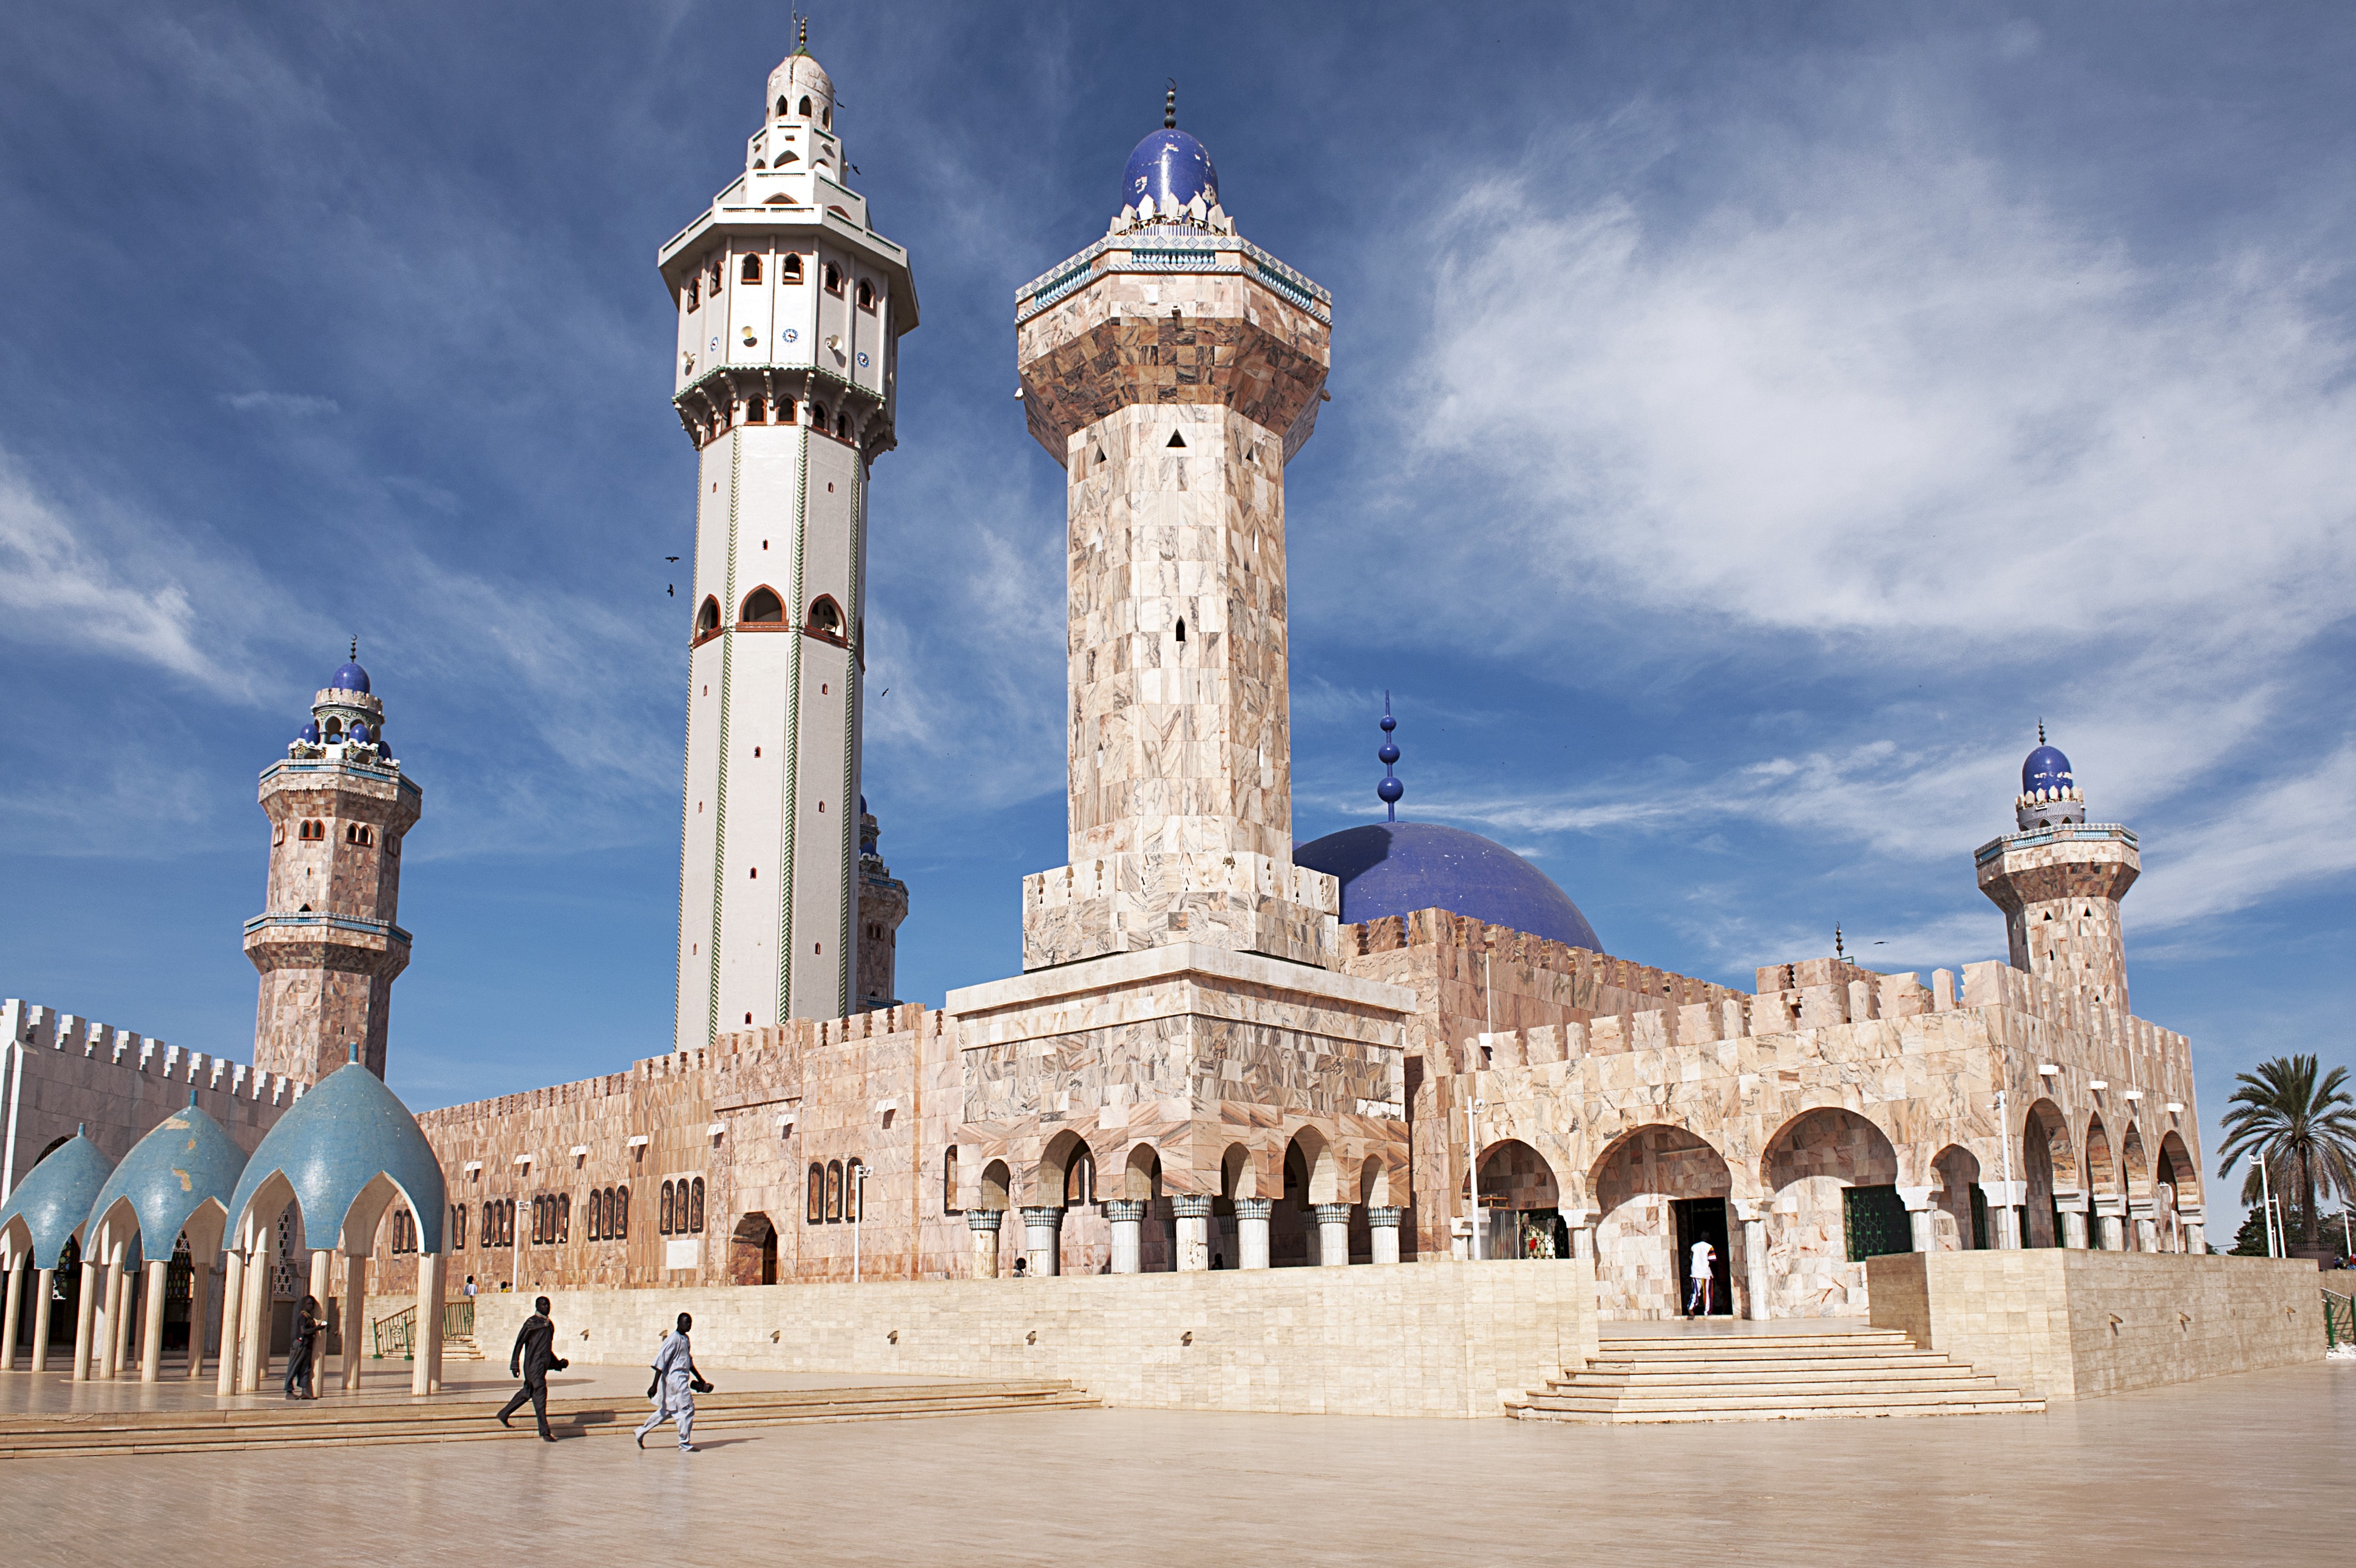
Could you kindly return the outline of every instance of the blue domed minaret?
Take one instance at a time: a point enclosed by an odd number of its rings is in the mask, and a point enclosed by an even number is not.
[[[1979,886],[2006,913],[2011,965],[2085,993],[2123,1014],[2128,1009],[2120,900],[2140,874],[2139,848],[2136,834],[2122,825],[2087,823],[2084,800],[2066,756],[2049,743],[2040,721],[2037,746],[2024,761],[2016,809],[2017,832],[1990,842],[1975,853]]]
[[[409,962],[411,937],[396,924],[402,841],[422,814],[422,789],[393,756],[385,736],[384,709],[358,658],[356,639],[348,660],[315,695],[310,716],[280,760],[261,774],[259,801],[273,824],[264,911],[245,923],[243,949],[261,974],[254,1055],[255,1069],[313,1084],[345,1064],[355,1043],[366,1066],[381,1078],[385,1062],[391,984]]]

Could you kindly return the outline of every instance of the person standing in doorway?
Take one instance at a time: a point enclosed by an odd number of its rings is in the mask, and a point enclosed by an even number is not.
[[[476,1276],[469,1274],[466,1278],[464,1289],[465,1297],[471,1300],[477,1294]]]
[[[570,1363],[552,1355],[554,1331],[549,1297],[536,1297],[534,1313],[521,1325],[511,1355],[510,1374],[521,1377],[522,1385],[496,1416],[503,1426],[510,1425],[509,1418],[529,1400],[533,1407],[541,1439],[554,1442],[546,1413],[547,1392],[546,1377],[551,1370],[564,1370]]]
[[[1686,1312],[1687,1317],[1697,1315],[1708,1316],[1712,1310],[1715,1249],[1708,1240],[1696,1241],[1690,1248],[1690,1292]]]
[[[648,1392],[656,1404],[652,1414],[637,1429],[633,1436],[641,1449],[644,1436],[669,1417],[675,1419],[680,1453],[692,1453],[691,1432],[694,1412],[693,1394],[712,1390],[694,1366],[690,1337],[691,1315],[682,1312],[677,1316],[677,1331],[665,1338],[653,1363],[654,1380]]]
[[[322,1328],[318,1304],[314,1296],[306,1294],[301,1300],[292,1330],[292,1342],[284,1383],[285,1398],[316,1399],[314,1379],[316,1350]]]

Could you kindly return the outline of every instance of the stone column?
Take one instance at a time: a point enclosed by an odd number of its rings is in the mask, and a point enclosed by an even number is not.
[[[341,1381],[346,1391],[358,1391],[361,1385],[362,1365],[369,1332],[366,1304],[366,1273],[368,1259],[364,1252],[346,1255],[346,1273],[342,1318],[343,1362]]]
[[[447,1259],[444,1254],[418,1254],[417,1340],[412,1367],[412,1395],[429,1394],[439,1391],[441,1380],[443,1279]]]
[[[1751,1321],[1767,1321],[1772,1313],[1764,1217],[1751,1206],[1745,1205],[1745,1213],[1741,1220],[1745,1259],[1745,1279],[1748,1316]]]
[[[1027,1271],[1034,1276],[1055,1276],[1060,1273],[1060,1226],[1066,1210],[1059,1207],[1037,1206],[1023,1208],[1022,1212],[1025,1233],[1025,1253]]]
[[[2065,1208],[2061,1211],[2062,1229],[2062,1240],[2064,1247],[2083,1250],[2089,1246],[2088,1228],[2086,1216],[2083,1208]]]
[[[2207,1251],[2204,1226],[2204,1208],[2186,1208],[2179,1207],[2179,1216],[2183,1236],[2183,1243],[2186,1252],[2196,1255],[2205,1254]]]
[[[1148,1205],[1145,1201],[1115,1199],[1105,1201],[1104,1211],[1109,1222],[1111,1240],[1110,1273],[1117,1274],[1134,1274],[1141,1272],[1141,1225]]]
[[[27,1272],[25,1260],[21,1257],[12,1262],[6,1273],[6,1297],[4,1307],[0,1307],[0,1371],[15,1370],[15,1348],[20,1323],[21,1299]]]
[[[1345,1203],[1323,1203],[1312,1206],[1319,1234],[1319,1266],[1347,1266],[1349,1262],[1349,1219],[1352,1205]]]
[[[2026,1184],[2019,1181],[2008,1183],[1998,1181],[1981,1181],[1980,1186],[1989,1209],[1989,1219],[1995,1238],[1995,1246],[1999,1249],[2017,1250],[2022,1246],[2018,1205],[2021,1201]]]
[[[1239,1197],[1233,1200],[1237,1225],[1238,1268],[1248,1270],[1264,1270],[1269,1267],[1269,1219],[1274,1204],[1273,1199]]]
[[[1376,1264],[1397,1263],[1400,1262],[1399,1229],[1404,1209],[1394,1206],[1369,1206],[1366,1210],[1370,1232],[1371,1262]]]
[[[92,1355],[92,1336],[102,1277],[96,1262],[85,1261],[81,1264],[76,1315],[75,1345],[71,1380],[77,1382],[88,1380]]]
[[[310,1252],[308,1294],[318,1303],[321,1318],[324,1323],[330,1294],[332,1274],[332,1252],[325,1249],[315,1249]]]
[[[2134,1238],[2134,1250],[2145,1253],[2158,1251],[2157,1227],[2154,1208],[2149,1200],[2129,1200],[2128,1216],[2131,1228],[2128,1233]]]
[[[100,1377],[111,1380],[122,1370],[123,1346],[128,1334],[133,1294],[131,1276],[127,1273],[123,1257],[119,1254],[107,1264],[104,1304],[105,1318],[100,1342]]]
[[[1908,1212],[1912,1251],[1926,1253],[1936,1251],[1935,1231],[1933,1212],[1932,1195],[1934,1189],[1927,1187],[1900,1187],[1896,1189]]]
[[[218,1348],[217,1397],[225,1397],[236,1392],[241,1324],[244,1309],[244,1256],[233,1247],[226,1252],[220,1326]]]
[[[1210,1196],[1173,1196],[1170,1199],[1175,1222],[1177,1266],[1179,1272],[1206,1272],[1209,1265],[1208,1230],[1215,1201]]]
[[[2095,1206],[2096,1246],[2098,1250],[2115,1251],[2125,1251],[2125,1227],[2122,1208],[2115,1202],[2106,1203],[2097,1198]]]
[[[212,1271],[209,1258],[199,1257],[193,1262],[191,1277],[187,1377],[192,1381],[200,1379],[205,1360],[205,1339],[210,1308],[210,1284]]]
[[[239,1393],[252,1393],[259,1391],[267,1367],[270,1316],[272,1258],[267,1235],[254,1246],[246,1264],[245,1299],[241,1307],[240,1352],[236,1387]]]
[[[46,1369],[53,1306],[52,1297],[55,1286],[55,1272],[52,1267],[35,1271],[35,1324],[33,1340],[28,1359],[28,1369],[36,1373]]]
[[[162,1343],[169,1260],[148,1262],[143,1291],[140,1381],[150,1383],[159,1381],[161,1373]]]
[[[997,1209],[970,1208],[965,1212],[971,1235],[971,1278],[993,1278],[999,1275],[1000,1236],[1005,1211]]]

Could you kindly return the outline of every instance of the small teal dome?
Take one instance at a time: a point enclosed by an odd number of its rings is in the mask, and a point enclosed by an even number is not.
[[[1122,205],[1133,206],[1151,195],[1158,214],[1183,208],[1199,194],[1207,207],[1219,203],[1217,174],[1206,149],[1190,134],[1167,126],[1147,134],[1131,152],[1125,170]]]
[[[21,1217],[29,1231],[33,1267],[54,1269],[67,1242],[81,1230],[91,1213],[92,1202],[107,1178],[112,1164],[91,1139],[80,1132],[40,1160],[17,1186],[5,1205],[0,1205],[0,1230]]]
[[[412,1207],[423,1253],[442,1252],[446,1188],[437,1158],[414,1118],[376,1075],[355,1061],[336,1070],[303,1095],[269,1131],[244,1167],[227,1208],[233,1226],[240,1221],[271,1176],[284,1174],[303,1213],[307,1246],[334,1248],[355,1203],[380,1175],[388,1177]]]
[[[2070,761],[2059,749],[2049,745],[2041,744],[2025,758],[2022,769],[2022,794],[2029,795],[2041,789],[2051,790],[2066,789],[2075,786]]]
[[[353,661],[348,661],[333,675],[329,683],[331,689],[349,691],[364,693],[370,693],[369,679],[365,670]]]
[[[1601,942],[1578,906],[1545,874],[1506,847],[1476,834],[1439,824],[1391,821],[1344,830],[1295,848],[1295,865],[1334,875],[1341,881],[1341,921],[1355,924],[1432,908],[1600,952]]]
[[[172,1115],[142,1138],[102,1186],[87,1213],[92,1229],[115,1203],[128,1197],[137,1217],[142,1246],[154,1256],[168,1257],[182,1230],[207,1202],[218,1202],[226,1211],[248,1157],[217,1122],[193,1103]]]

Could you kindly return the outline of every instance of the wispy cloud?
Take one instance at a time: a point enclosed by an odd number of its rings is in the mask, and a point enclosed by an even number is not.
[[[262,413],[294,416],[314,416],[340,413],[340,406],[332,397],[268,391],[250,391],[242,392],[221,394],[221,403],[241,413]]]

